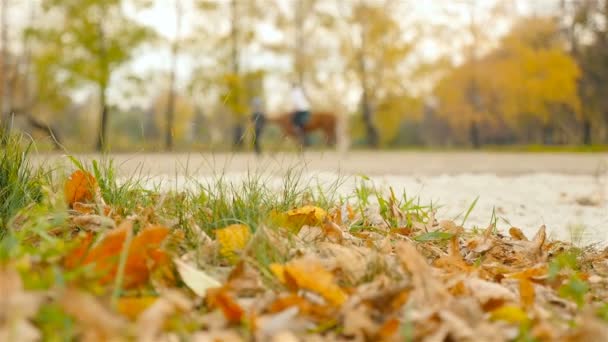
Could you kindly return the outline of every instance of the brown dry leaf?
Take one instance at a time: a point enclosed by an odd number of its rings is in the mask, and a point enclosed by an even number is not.
[[[432,267],[427,264],[426,260],[416,249],[411,243],[402,241],[398,243],[396,250],[400,261],[411,274],[414,286],[412,297],[416,299],[416,303],[432,310],[432,309],[443,305],[450,296],[448,292],[439,279],[434,277]]]
[[[349,309],[344,313],[343,324],[343,333],[348,336],[353,336],[359,340],[366,340],[366,336],[374,336],[381,329],[381,325],[373,320],[371,316],[370,311],[365,305],[358,305],[357,307]]]
[[[351,284],[357,283],[367,275],[368,271],[368,267],[369,263],[379,258],[375,251],[365,247],[351,246],[345,246],[338,244],[326,242],[322,242],[317,245],[319,251],[319,255],[324,258],[323,263],[340,278]]]
[[[233,262],[237,260],[238,253],[244,250],[251,237],[251,233],[248,226],[241,224],[234,224],[223,228],[215,230],[216,238],[220,245],[220,254],[224,257]]]
[[[227,287],[223,286],[224,287],[208,289],[207,291],[206,300],[209,306],[213,308],[219,308],[222,312],[227,321],[233,323],[240,323],[245,313],[242,307],[235,300]]]
[[[64,191],[66,202],[71,208],[76,202],[89,202],[94,200],[95,195],[99,188],[99,187],[95,178],[92,174],[82,170],[76,170],[67,180],[64,186]]]
[[[258,341],[268,341],[272,337],[274,337],[278,334],[287,330],[295,332],[303,332],[313,327],[313,324],[304,319],[298,317],[300,312],[298,307],[289,307],[282,311],[262,316],[256,319],[256,336]]]
[[[310,256],[295,259],[284,265],[274,264],[270,265],[270,268],[280,281],[292,289],[305,289],[316,293],[320,295],[333,305],[340,306],[347,298],[346,293],[335,283],[333,274],[325,269],[317,258]]]
[[[149,341],[157,341],[159,336],[163,330],[165,321],[171,316],[180,312],[186,312],[192,308],[193,304],[191,300],[176,290],[165,290],[155,302],[139,315],[136,324],[136,333],[138,341],[146,342]]]
[[[40,340],[41,335],[37,328],[30,323],[29,319],[35,315],[42,302],[43,297],[38,293],[24,291],[21,277],[17,271],[9,267],[0,264],[0,341],[22,341],[27,342]]]
[[[118,299],[117,306],[117,311],[127,318],[131,320],[136,320],[142,312],[155,303],[158,298],[159,297],[153,296],[149,297],[122,297]]]
[[[169,264],[169,258],[160,248],[161,244],[169,234],[168,228],[160,226],[152,226],[142,230],[133,238],[129,247],[125,267],[123,287],[128,288],[136,287],[146,283],[149,278],[151,270],[161,265]],[[73,266],[94,264],[96,273],[102,275],[101,282],[106,283],[113,281],[118,270],[119,259],[128,236],[132,233],[133,222],[126,220],[118,227],[108,232],[106,236],[95,246],[87,252],[81,246],[72,251],[66,258],[66,265]],[[83,253],[87,255],[80,265],[77,261],[82,259]]]
[[[470,291],[471,295],[477,299],[482,307],[486,310],[492,310],[505,304],[516,301],[516,295],[507,288],[499,284],[472,277],[468,277],[463,282],[467,289]]]
[[[113,313],[103,305],[92,295],[77,289],[70,288],[65,291],[59,299],[59,303],[65,312],[72,316],[79,322],[85,337],[84,340],[93,341],[105,341],[117,339],[125,334],[127,327],[127,322],[117,315]]]
[[[117,226],[114,220],[106,216],[87,214],[88,215],[73,216],[71,219],[73,224],[82,228],[85,230],[90,231],[96,232],[104,230],[114,229]]]
[[[524,234],[521,230],[521,229],[515,227],[511,227],[509,230],[509,233],[512,238],[516,240],[527,241],[528,241],[527,237]]]
[[[193,334],[191,341],[194,342],[241,342],[246,341],[238,333],[232,330],[214,330],[210,331],[202,332],[197,332]]]

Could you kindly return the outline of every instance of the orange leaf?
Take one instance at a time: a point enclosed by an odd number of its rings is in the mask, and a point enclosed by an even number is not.
[[[223,313],[225,317],[229,322],[234,323],[239,323],[244,315],[244,311],[238,303],[236,302],[228,291],[226,287],[219,288],[215,288],[207,290],[207,299],[208,305],[212,307],[219,308]]]
[[[65,184],[64,189],[65,197],[67,204],[71,207],[77,202],[85,202],[92,201],[98,189],[97,181],[93,175],[85,171],[77,170],[69,177]]]
[[[385,322],[380,329],[377,334],[378,339],[382,341],[389,340],[392,336],[393,338],[398,331],[400,326],[400,324],[399,319],[393,318]]]
[[[530,307],[534,303],[535,297],[535,292],[533,283],[527,278],[523,278],[519,280],[520,299],[525,308],[526,307]]]
[[[144,284],[148,279],[152,269],[169,262],[169,258],[159,247],[169,233],[168,228],[160,226],[153,226],[142,230],[133,239],[128,249],[125,270],[123,287],[132,288]],[[94,264],[96,272],[101,275],[101,283],[108,283],[114,280],[118,271],[119,261],[128,233],[132,230],[132,222],[126,220],[118,227],[108,233],[101,242],[92,248],[80,264],[76,263],[84,254],[80,247],[71,253],[66,259],[66,266],[73,267],[80,265]]]
[[[133,321],[137,319],[141,313],[145,311],[149,307],[157,301],[158,297],[123,297],[118,299],[117,305],[117,309],[119,313]]]
[[[93,241],[93,234],[89,232],[85,236],[80,238],[78,242],[77,247],[70,252],[65,258],[63,263],[65,267],[70,269],[75,267],[82,263]]]

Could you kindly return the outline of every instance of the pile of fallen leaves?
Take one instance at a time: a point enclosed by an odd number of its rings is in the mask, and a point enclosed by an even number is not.
[[[254,229],[243,224],[232,224],[208,234],[196,224],[167,226],[150,208],[143,208],[125,217],[101,198],[95,177],[79,170],[66,181],[65,196],[69,209],[70,247],[54,269],[71,275],[44,290],[27,289],[23,281],[45,263],[34,255],[0,264],[0,341],[31,341],[43,339],[37,316],[44,306],[70,316],[72,337],[90,341],[124,340],[263,341],[321,341],[326,340],[397,341],[608,341],[608,250],[582,249],[557,241],[548,241],[544,226],[530,239],[514,226],[505,236],[492,227],[473,233],[450,221],[437,221],[432,213],[421,223],[397,206],[392,196],[385,202],[387,210],[356,210],[346,203],[327,210],[311,205],[271,214],[268,221]]]

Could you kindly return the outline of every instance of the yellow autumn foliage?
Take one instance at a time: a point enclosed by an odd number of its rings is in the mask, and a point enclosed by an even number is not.
[[[245,248],[251,237],[251,233],[248,226],[241,224],[234,224],[223,228],[215,230],[216,238],[220,245],[220,255],[231,261],[236,261],[238,253]]]
[[[464,129],[474,120],[487,123],[503,122],[512,127],[519,125],[523,119],[531,119],[543,123],[550,121],[556,107],[565,106],[574,112],[579,114],[581,106],[577,92],[577,81],[580,75],[580,71],[575,61],[567,52],[559,39],[558,28],[553,21],[536,18],[522,20],[501,42],[499,48],[486,56],[474,62],[470,61],[449,71],[437,86],[435,93],[440,103],[439,114],[445,117],[454,129]],[[476,89],[478,97],[478,107],[471,100],[471,87]]]

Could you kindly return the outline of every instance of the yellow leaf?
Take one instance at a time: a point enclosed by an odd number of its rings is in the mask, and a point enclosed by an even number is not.
[[[528,317],[525,311],[521,308],[517,306],[511,305],[506,305],[508,306],[503,306],[491,312],[491,320],[500,320],[505,321],[509,323],[524,323],[528,321]]]
[[[271,270],[280,282],[284,284],[286,283],[285,274],[285,269],[284,265],[274,263],[269,265],[270,270]]]
[[[137,319],[142,312],[143,312],[155,302],[159,297],[123,297],[118,300],[117,307],[118,312],[131,320]]]
[[[275,264],[271,265],[271,269],[280,281],[293,289],[305,289],[316,293],[322,296],[330,303],[334,305],[341,305],[347,298],[346,293],[335,283],[333,274],[326,270],[318,260],[310,257],[303,257],[289,262],[284,265],[279,265]]]
[[[241,224],[234,224],[215,231],[216,237],[220,245],[220,254],[224,257],[232,261],[236,261],[237,253],[244,249],[251,237],[250,229],[246,226]]]
[[[293,228],[300,229],[303,225],[316,226],[322,224],[326,217],[328,213],[323,209],[315,206],[307,205],[300,208],[293,209],[286,212],[288,222],[292,225]]]

